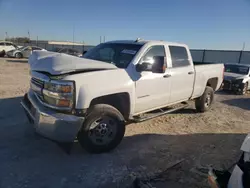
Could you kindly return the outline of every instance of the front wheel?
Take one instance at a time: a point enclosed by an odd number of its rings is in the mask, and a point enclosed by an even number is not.
[[[124,136],[125,132],[125,122],[123,117],[121,113],[117,109],[112,106],[105,104],[97,104],[92,107],[89,112],[84,123],[82,128],[79,132],[77,137],[80,144],[86,150],[91,153],[100,153],[107,152],[115,148],[120,143]]]
[[[16,53],[15,56],[17,58],[22,58],[22,54],[20,53]]]
[[[211,107],[212,101],[213,103],[214,96],[214,92],[213,88],[212,88],[208,86],[206,86],[205,90],[202,96],[196,99],[195,102],[196,110],[199,112],[203,112],[208,111]]]

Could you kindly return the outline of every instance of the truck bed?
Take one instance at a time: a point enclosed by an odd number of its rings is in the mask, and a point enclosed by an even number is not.
[[[195,98],[201,96],[204,91],[205,88],[208,80],[212,78],[213,80],[213,78],[217,80],[217,83],[216,88],[214,88],[215,91],[219,89],[223,80],[223,76],[224,66],[223,64],[215,64],[209,63],[211,64],[194,64],[194,67],[196,74],[195,76],[194,89],[193,93],[192,98]]]

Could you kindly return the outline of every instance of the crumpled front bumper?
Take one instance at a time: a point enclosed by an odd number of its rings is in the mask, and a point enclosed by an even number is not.
[[[242,91],[242,90],[244,87],[244,83],[232,82],[234,81],[228,80],[224,80],[222,85],[222,89],[226,90],[235,91]]]
[[[34,127],[36,132],[41,135],[49,139],[59,142],[73,142],[84,121],[84,118],[68,114],[65,114],[57,112],[44,106],[39,102],[34,93],[30,90],[24,97],[21,103],[29,120]]]

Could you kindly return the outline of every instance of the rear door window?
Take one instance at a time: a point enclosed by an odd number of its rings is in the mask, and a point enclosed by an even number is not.
[[[190,65],[190,63],[188,57],[187,51],[185,47],[177,46],[169,46],[169,48],[171,56],[172,62],[172,66],[173,68],[186,66]]]

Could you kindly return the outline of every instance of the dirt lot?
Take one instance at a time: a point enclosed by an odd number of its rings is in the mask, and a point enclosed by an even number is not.
[[[181,159],[185,159],[181,164],[163,174],[164,183],[162,187],[207,187],[206,177],[201,170],[209,165],[221,168],[228,167],[240,157],[239,148],[245,136],[250,130],[250,96],[241,96],[226,94],[220,92],[216,94],[216,101],[211,111],[203,114],[195,113],[193,106],[189,108],[170,115],[166,115],[146,122],[128,125],[125,138],[117,149],[107,154],[96,155],[88,154],[80,148],[79,144],[75,142],[71,155],[67,154],[57,145],[34,134],[19,103],[22,97],[29,87],[29,70],[27,62],[15,60],[7,61],[0,58],[0,181],[0,187],[6,188],[15,187],[37,187],[41,188],[78,187],[126,187],[132,180],[134,176],[149,176],[163,170],[170,164]],[[159,182],[156,186],[161,187]]]

